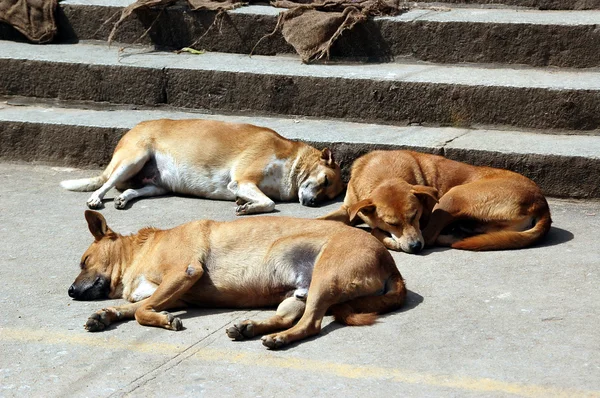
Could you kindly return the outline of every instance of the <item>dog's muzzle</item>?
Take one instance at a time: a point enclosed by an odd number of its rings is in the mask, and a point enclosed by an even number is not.
[[[109,284],[107,279],[101,276],[98,276],[91,285],[81,287],[76,285],[75,283],[70,286],[68,290],[68,295],[72,298],[76,300],[92,300],[96,299],[105,298],[108,296],[109,288]]]
[[[423,246],[421,242],[419,241],[414,241],[416,242],[411,242],[408,246],[408,253],[414,254],[419,252],[422,250]]]
[[[315,198],[307,198],[303,197],[301,201],[301,204],[305,206],[311,207],[315,207],[317,204],[317,202]]]

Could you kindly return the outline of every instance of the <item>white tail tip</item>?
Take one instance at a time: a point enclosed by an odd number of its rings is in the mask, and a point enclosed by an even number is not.
[[[94,178],[89,178],[69,180],[65,180],[60,183],[61,187],[68,190],[73,191],[92,191],[97,189],[101,187],[103,182],[101,177],[92,177]]]

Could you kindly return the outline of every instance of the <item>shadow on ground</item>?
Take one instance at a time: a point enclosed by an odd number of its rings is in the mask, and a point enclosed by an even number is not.
[[[379,315],[375,324],[391,316],[397,316],[401,313],[414,309],[424,301],[424,298],[420,295],[410,290],[407,290],[407,295],[405,303],[401,309],[385,314]],[[277,350],[284,351],[289,349],[293,349],[296,345],[310,342],[321,337],[329,334],[339,329],[347,326],[337,322],[332,322],[322,328],[319,334],[297,341]]]

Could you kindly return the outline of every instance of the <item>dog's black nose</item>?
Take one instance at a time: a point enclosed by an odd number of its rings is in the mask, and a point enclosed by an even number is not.
[[[68,290],[68,294],[71,298],[75,298],[75,287],[72,285],[71,285]]]
[[[308,206],[312,207],[316,206],[316,200],[315,198],[312,198],[308,199],[304,199],[303,198],[302,203],[304,206]]]
[[[415,253],[419,252],[422,248],[422,244],[420,241],[416,241],[409,244],[409,247],[410,253]]]

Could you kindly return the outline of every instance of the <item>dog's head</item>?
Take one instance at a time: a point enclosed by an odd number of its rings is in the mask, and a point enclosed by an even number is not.
[[[328,199],[333,199],[343,191],[344,187],[341,177],[341,170],[339,166],[335,161],[332,153],[327,147],[321,152],[319,160],[312,165],[306,177],[300,184],[298,192],[298,196],[301,204],[307,206],[315,206],[321,202]]]
[[[91,300],[116,297],[116,285],[111,277],[114,266],[119,262],[117,255],[119,254],[120,236],[112,231],[107,225],[104,217],[98,212],[87,210],[85,216],[90,231],[95,239],[94,241],[82,256],[80,264],[81,271],[73,283],[68,290],[69,296],[77,300]]]
[[[351,221],[358,216],[374,230],[379,230],[390,236],[392,249],[401,250],[408,253],[417,253],[425,246],[421,230],[422,225],[428,217],[433,207],[438,200],[438,193],[435,188],[419,185],[411,185],[402,180],[393,180],[380,185],[372,192],[370,197],[360,201],[349,207],[348,212]]]

